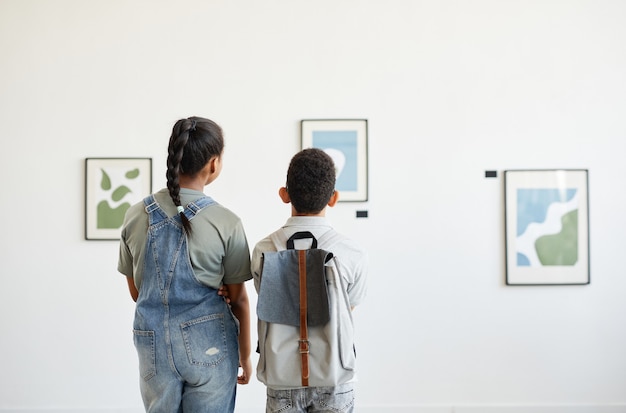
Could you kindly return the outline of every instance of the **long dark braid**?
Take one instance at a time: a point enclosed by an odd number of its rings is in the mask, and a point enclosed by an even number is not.
[[[203,169],[213,156],[221,156],[224,146],[222,130],[216,123],[208,119],[194,116],[186,119],[181,119],[174,124],[168,147],[167,170],[166,174],[168,190],[171,198],[178,209],[184,229],[187,234],[191,234],[191,224],[183,212],[183,207],[180,200],[180,191],[179,176],[183,174],[193,176]]]

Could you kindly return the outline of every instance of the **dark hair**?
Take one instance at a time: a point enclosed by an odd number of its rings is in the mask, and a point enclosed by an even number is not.
[[[287,174],[287,189],[292,205],[298,213],[317,213],[324,209],[330,200],[335,190],[336,171],[334,163],[332,159],[327,153],[320,149],[314,148],[309,148],[301,151],[292,157]]]
[[[168,147],[167,168],[166,176],[168,189],[175,206],[181,206],[179,176],[183,174],[192,177],[202,170],[213,156],[221,156],[224,146],[224,142],[222,130],[219,125],[208,119],[195,116],[178,120],[173,127]],[[186,233],[191,233],[191,225],[184,213],[179,212]]]

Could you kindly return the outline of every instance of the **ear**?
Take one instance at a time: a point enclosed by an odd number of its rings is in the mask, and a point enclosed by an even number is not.
[[[290,203],[290,197],[286,188],[287,187],[281,187],[279,190],[279,195],[282,201],[287,204],[288,203]]]
[[[209,160],[210,170],[212,174],[217,170],[217,166],[218,158],[216,155]]]
[[[339,199],[339,191],[335,190],[328,203],[328,206],[331,207],[335,206]]]

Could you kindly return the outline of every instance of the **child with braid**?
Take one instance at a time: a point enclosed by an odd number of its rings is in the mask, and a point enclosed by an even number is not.
[[[175,122],[169,142],[167,164],[167,187],[151,195],[127,211],[121,235],[118,270],[127,277],[131,297],[136,303],[134,322],[134,343],[139,356],[140,388],[146,412],[209,412],[222,413],[234,411],[237,384],[247,384],[252,374],[250,355],[250,314],[245,282],[251,278],[249,247],[241,221],[235,214],[203,193],[204,187],[214,181],[221,173],[224,142],[221,128],[210,119],[191,117]],[[217,291],[224,288],[230,304]]]

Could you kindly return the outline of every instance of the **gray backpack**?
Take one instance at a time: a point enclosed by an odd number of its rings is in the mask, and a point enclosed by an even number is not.
[[[288,239],[282,228],[270,236],[278,252],[264,252],[257,308],[260,358],[257,369],[257,378],[267,386],[274,389],[285,389],[312,386],[335,386],[355,379],[355,358],[353,321],[347,290],[347,282],[341,275],[335,258],[331,252],[317,248],[317,239],[309,232],[298,232]],[[319,243],[329,249],[344,237],[331,229],[319,238]],[[312,238],[312,248],[305,250],[294,249],[294,240]]]

